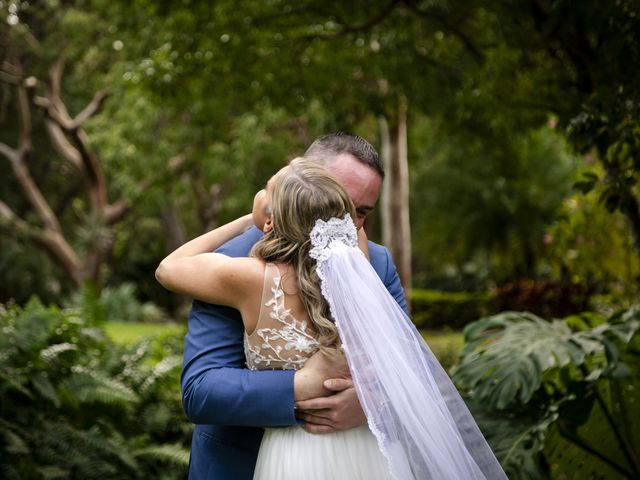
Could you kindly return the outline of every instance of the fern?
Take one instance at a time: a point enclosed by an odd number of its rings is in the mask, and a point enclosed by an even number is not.
[[[57,391],[44,371],[40,371],[31,376],[31,383],[34,389],[39,395],[42,398],[49,401],[56,408],[60,406],[60,399]]]
[[[40,351],[40,355],[42,359],[49,363],[53,363],[60,355],[66,352],[73,351],[77,351],[78,348],[77,345],[67,342],[51,345],[45,348]]]
[[[169,356],[156,364],[153,368],[150,375],[145,380],[140,387],[139,391],[141,395],[147,395],[158,383],[162,383],[163,380],[170,379],[169,374],[170,374],[180,368],[183,360],[177,356]]]
[[[35,299],[22,308],[15,306],[0,307],[0,393],[3,400],[0,405],[0,478],[14,479],[33,478],[179,478],[184,476],[191,430],[181,409],[179,390],[179,360],[173,348],[165,351],[163,343],[144,342],[130,349],[115,346],[97,324],[96,303],[88,309],[81,307],[62,310],[55,307],[46,307]],[[171,341],[172,346],[180,343],[177,339]]]
[[[150,457],[161,462],[178,465],[178,466],[187,467],[189,462],[189,450],[178,444],[165,444],[145,448],[138,450],[133,454],[137,457]]]
[[[119,405],[123,408],[128,408],[139,401],[138,395],[129,387],[116,379],[109,377],[103,373],[95,371],[91,371],[82,367],[75,367],[73,375],[66,379],[62,384],[62,388],[64,388],[74,403],[79,405],[91,403],[100,403],[108,405]]]

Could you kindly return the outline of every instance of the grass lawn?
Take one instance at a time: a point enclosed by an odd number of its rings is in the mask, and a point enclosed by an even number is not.
[[[434,354],[446,370],[447,370],[457,362],[459,352],[465,342],[462,331],[442,330],[422,330],[421,332],[423,337]]]
[[[125,345],[130,345],[146,337],[155,336],[161,334],[182,333],[186,333],[186,325],[174,323],[142,323],[120,322],[106,322],[105,329],[108,335],[114,342]]]

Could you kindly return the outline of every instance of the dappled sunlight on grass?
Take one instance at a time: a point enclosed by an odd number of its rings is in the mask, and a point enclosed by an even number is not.
[[[186,325],[174,323],[141,323],[119,322],[107,322],[104,327],[108,335],[114,342],[125,345],[132,344],[146,337],[151,337],[159,335],[172,334],[177,334],[186,333]]]

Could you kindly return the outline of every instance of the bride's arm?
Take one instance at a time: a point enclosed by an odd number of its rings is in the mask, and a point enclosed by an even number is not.
[[[186,243],[167,256],[160,264],[155,273],[157,280],[169,290],[211,303],[232,306],[238,308],[245,297],[244,292],[255,276],[254,271],[258,266],[256,259],[240,258],[233,258],[220,254],[211,252],[246,230],[253,225],[252,216],[249,214],[204,234]]]
[[[329,396],[335,392],[324,387],[324,382],[329,379],[345,378],[349,378],[350,374],[346,359],[342,353],[337,353],[333,355],[328,355],[319,351],[310,357],[302,368],[295,373],[294,384],[294,398],[296,402],[306,400],[313,398]]]

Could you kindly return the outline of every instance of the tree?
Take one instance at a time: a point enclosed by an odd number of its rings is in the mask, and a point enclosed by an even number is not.
[[[17,230],[21,235],[38,243],[58,262],[75,285],[80,286],[86,279],[98,283],[103,257],[110,247],[109,240],[97,244],[96,248],[80,256],[64,235],[60,221],[31,174],[28,163],[33,144],[32,133],[31,92],[37,87],[39,82],[35,77],[25,75],[19,62],[9,63],[5,60],[4,68],[15,72],[15,84],[20,130],[20,134],[17,148],[13,148],[4,143],[0,143],[0,151],[8,160],[25,197],[41,221],[42,227],[34,226],[15,214],[5,202],[0,201],[0,214],[7,225]],[[54,148],[81,173],[85,182],[90,205],[90,217],[93,222],[110,226],[120,220],[127,212],[129,204],[123,201],[112,203],[108,202],[104,175],[98,157],[90,148],[88,138],[83,128],[84,123],[99,111],[108,94],[105,90],[97,92],[91,102],[75,117],[71,117],[61,96],[61,80],[64,62],[60,59],[51,68],[47,96],[38,96],[32,101],[45,111],[45,124]]]
[[[628,219],[636,251],[640,256],[640,204],[638,198],[637,184],[640,165],[640,72],[636,69],[627,69],[625,65],[636,65],[640,60],[640,6],[635,1],[601,2],[590,1],[577,3],[571,1],[517,0],[490,4],[489,8],[495,15],[495,30],[499,41],[511,54],[500,57],[491,72],[491,78],[485,77],[489,85],[502,90],[502,98],[509,98],[509,106],[518,112],[534,109],[554,113],[573,147],[583,154],[593,150],[604,169],[604,176],[589,173],[577,186],[585,192],[597,186],[601,192],[601,199],[610,211],[620,210]]]

